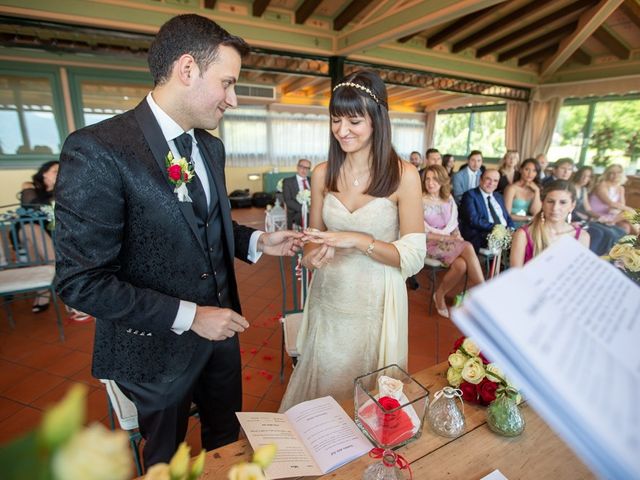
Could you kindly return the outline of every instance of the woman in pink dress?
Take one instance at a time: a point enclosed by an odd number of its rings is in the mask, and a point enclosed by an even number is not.
[[[608,166],[598,180],[596,185],[589,198],[589,202],[593,213],[598,217],[599,222],[616,225],[624,229],[627,234],[631,233],[637,235],[640,233],[637,228],[624,219],[622,215],[624,211],[633,211],[633,209],[627,206],[625,202],[625,190],[623,186],[626,180],[622,167],[616,163]]]
[[[427,257],[434,258],[449,267],[439,286],[434,293],[434,300],[438,313],[445,317],[449,316],[445,301],[445,295],[451,291],[467,272],[469,287],[483,282],[484,279],[479,261],[471,244],[462,238],[458,229],[458,214],[457,207],[450,193],[451,189],[450,178],[442,165],[431,165],[426,167],[422,173],[422,181],[424,220],[425,230],[427,234]]]

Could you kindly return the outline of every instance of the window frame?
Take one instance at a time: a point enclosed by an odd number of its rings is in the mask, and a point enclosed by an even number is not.
[[[54,119],[60,138],[61,145],[69,134],[67,114],[65,107],[60,71],[60,67],[39,64],[0,60],[0,70],[3,76],[42,78],[48,80],[51,87]],[[2,153],[0,156],[0,169],[11,169],[22,168],[26,169],[35,168],[48,161],[59,159],[59,154],[8,154]]]

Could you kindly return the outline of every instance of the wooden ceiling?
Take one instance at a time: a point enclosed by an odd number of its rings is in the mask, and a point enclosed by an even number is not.
[[[65,34],[38,31],[33,25],[20,29],[5,22],[0,27],[0,43],[5,46],[31,46],[75,51],[105,49],[112,54],[125,50],[127,54],[142,58],[159,21],[146,19],[153,13],[168,16],[190,11],[209,15],[231,31],[245,37],[256,50],[243,69],[241,83],[276,87],[279,102],[326,106],[330,93],[329,65],[332,57],[344,58],[346,72],[367,63],[379,67],[388,86],[391,107],[396,110],[419,112],[471,104],[528,99],[517,89],[527,89],[547,83],[640,74],[640,0],[309,0],[120,0],[109,4],[109,11],[93,12],[91,6],[75,14],[73,22],[88,28],[114,29],[114,25],[122,25],[120,33],[131,33],[131,38],[119,34],[109,41],[105,33],[97,40],[89,33],[75,27]],[[44,11],[37,0],[0,0],[0,15],[44,22],[71,18],[68,12],[54,2]],[[2,4],[15,4],[10,9]]]

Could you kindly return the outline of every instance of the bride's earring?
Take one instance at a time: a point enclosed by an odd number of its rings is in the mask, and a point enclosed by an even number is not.
[[[541,217],[541,221],[544,225],[545,221],[545,217],[544,212],[541,212],[540,219]]]

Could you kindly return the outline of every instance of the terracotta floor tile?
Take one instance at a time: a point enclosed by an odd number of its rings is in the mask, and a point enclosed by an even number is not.
[[[16,438],[34,429],[39,423],[43,414],[40,410],[30,407],[24,407],[0,423],[0,444]]]
[[[257,404],[261,401],[261,397],[256,396],[243,393],[243,400],[242,411],[249,412],[256,411]]]
[[[26,404],[29,404],[63,382],[64,378],[42,371],[37,371],[18,382],[11,387],[6,389],[3,393],[4,397]]]
[[[431,366],[435,364],[435,354],[427,356],[408,354],[408,370],[410,374],[412,374]]]
[[[81,370],[90,366],[92,359],[92,354],[73,350],[70,353],[62,358],[58,359],[43,367],[44,370],[60,376],[69,377],[77,373]]]
[[[87,422],[99,421],[108,416],[108,402],[105,388],[102,385],[102,388],[97,388],[91,389],[87,399]]]
[[[263,346],[251,360],[249,361],[248,366],[261,370],[265,370],[271,373],[279,372],[280,366],[280,351]]]
[[[271,384],[275,381],[279,381],[276,374],[246,366],[243,370],[243,377],[242,381],[243,385],[243,393],[263,397]],[[272,378],[268,378],[270,374]]]
[[[240,340],[241,345],[250,344],[256,346],[261,347],[267,344],[269,339],[273,333],[272,329],[268,329],[263,327],[251,326],[251,327],[239,334]]]
[[[20,363],[26,366],[38,369],[43,369],[53,363],[63,359],[72,353],[72,350],[57,344],[47,344],[34,349],[20,359]]]
[[[36,372],[36,370],[29,367],[26,367],[17,363],[11,362],[4,360],[0,360],[0,393],[1,393],[15,385]]]
[[[23,408],[25,406],[15,401],[6,398],[0,397],[0,422],[8,418]]]
[[[280,401],[275,401],[264,398],[260,402],[256,407],[256,411],[261,412],[277,412],[280,405]]]
[[[91,365],[87,365],[77,372],[70,377],[72,380],[85,383],[90,386],[98,388],[105,388],[98,379],[94,378],[91,374]]]

